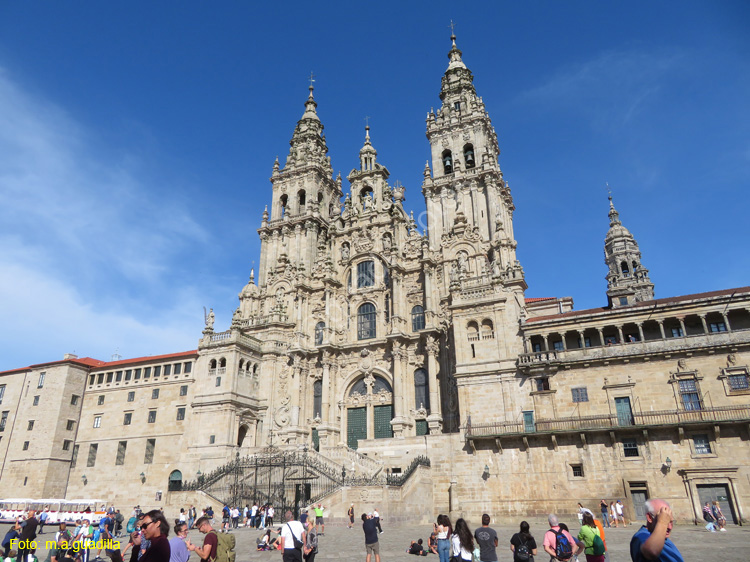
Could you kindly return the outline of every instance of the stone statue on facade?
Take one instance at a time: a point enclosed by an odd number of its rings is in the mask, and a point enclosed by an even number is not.
[[[213,331],[214,327],[215,320],[215,316],[212,308],[211,307],[207,315],[204,308],[204,319],[205,325],[207,330]]]

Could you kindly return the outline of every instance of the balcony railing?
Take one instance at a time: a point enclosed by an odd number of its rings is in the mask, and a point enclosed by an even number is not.
[[[709,408],[698,410],[681,410],[642,412],[634,413],[630,416],[619,416],[615,414],[536,420],[533,425],[522,421],[468,425],[464,428],[467,439],[490,438],[519,434],[540,433],[558,433],[629,428],[639,428],[661,426],[675,426],[697,424],[737,422],[750,422],[750,405],[748,406],[732,406]]]

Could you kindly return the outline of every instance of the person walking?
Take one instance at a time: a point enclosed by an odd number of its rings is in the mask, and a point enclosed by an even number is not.
[[[611,527],[608,514],[608,504],[603,498],[600,502],[600,509],[601,511],[603,524],[607,527]]]
[[[621,501],[621,500],[618,499],[615,505],[617,514],[617,518],[622,520],[623,526],[624,527],[628,526],[627,525],[624,515],[624,506]]]
[[[442,514],[438,516],[435,528],[437,535],[439,562],[450,562],[451,554],[451,548],[450,543],[453,532],[453,529],[449,517],[446,515]]]
[[[489,527],[490,521],[490,516],[486,513],[482,515],[482,526],[475,530],[474,536],[480,549],[480,562],[497,562],[497,557],[496,548],[498,545],[498,539],[497,532],[493,529]]]
[[[306,522],[307,536],[304,549],[303,550],[303,557],[306,562],[314,562],[315,557],[318,552],[318,537],[314,522],[310,517]]]
[[[366,553],[366,562],[373,562],[372,558],[374,555],[374,562],[380,562],[379,547],[378,534],[374,519],[372,517],[372,513],[368,514],[364,514],[360,515],[363,522],[363,529],[365,537]]]
[[[463,518],[459,518],[456,523],[456,527],[451,539],[452,553],[453,558],[459,557],[462,562],[471,562],[473,557],[474,543],[471,532],[466,522]]]
[[[720,507],[719,502],[715,500],[712,506],[712,513],[719,527],[719,530],[725,532],[726,530],[726,518],[723,514]]]
[[[617,511],[615,506],[615,502],[611,502],[610,505],[610,510],[611,520],[616,528],[618,527],[617,515]]]
[[[349,508],[347,513],[348,519],[349,517],[349,522],[347,526],[349,529],[353,528],[354,522],[354,503],[352,503]]]
[[[306,543],[306,533],[304,528],[300,522],[294,519],[292,511],[288,510],[285,514],[286,523],[281,528],[280,548],[283,553],[283,562],[302,562],[302,552],[303,548]],[[297,541],[301,543],[301,548],[296,546]]]
[[[530,527],[528,522],[522,521],[520,524],[520,528],[519,532],[513,535],[510,540],[510,548],[513,553],[513,557],[514,562],[534,562],[534,558],[537,554],[537,545],[534,538],[530,533]]]
[[[605,549],[601,537],[600,530],[596,527],[592,514],[589,512],[583,514],[583,524],[579,533],[578,538],[583,544],[585,548],[586,562],[604,562],[605,558]]]

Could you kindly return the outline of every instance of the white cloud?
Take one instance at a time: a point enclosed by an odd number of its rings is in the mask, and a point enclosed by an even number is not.
[[[126,153],[107,151],[96,134],[86,130],[61,108],[22,89],[0,67],[0,308],[5,314],[6,329],[0,345],[0,370],[60,358],[65,351],[91,349],[109,355],[118,344],[123,355],[172,352],[194,347],[199,336],[198,289],[185,282],[193,265],[188,258],[210,249],[210,235],[192,216],[174,185],[169,189],[150,177],[136,149]],[[181,278],[181,288],[176,290],[173,279]],[[185,319],[184,310],[197,312]]]
[[[552,111],[564,105],[567,112],[576,107],[589,116],[596,125],[602,126],[608,123],[616,127],[620,126],[634,118],[650,100],[659,95],[665,83],[676,70],[680,69],[684,59],[682,55],[670,52],[648,52],[636,50],[621,51],[606,51],[590,60],[564,66],[540,86],[519,94],[518,101],[535,104]]]

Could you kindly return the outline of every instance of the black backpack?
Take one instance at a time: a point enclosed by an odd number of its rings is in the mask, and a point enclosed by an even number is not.
[[[515,560],[526,561],[530,559],[530,551],[526,541],[523,541],[520,545],[516,547],[515,552]],[[518,536],[520,542],[522,540],[520,534]]]

